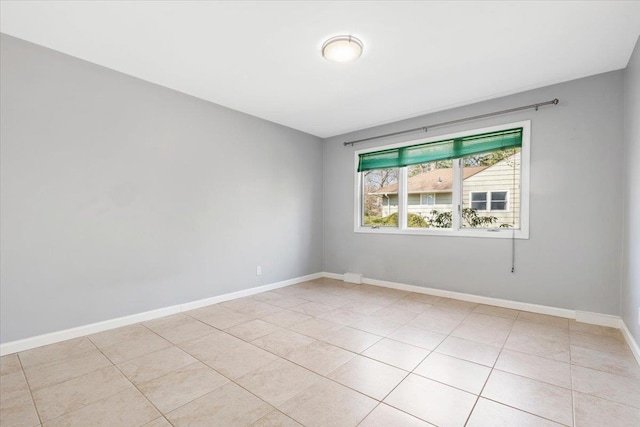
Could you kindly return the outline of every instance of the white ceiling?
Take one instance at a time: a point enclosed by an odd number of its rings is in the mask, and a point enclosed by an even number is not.
[[[625,67],[640,32],[640,2],[310,2],[221,2],[149,1],[127,2],[74,1],[1,1],[0,6],[0,31],[169,88],[316,135],[326,137],[452,107]],[[364,41],[364,54],[356,64],[328,64],[319,53],[324,39],[341,34],[352,34]]]

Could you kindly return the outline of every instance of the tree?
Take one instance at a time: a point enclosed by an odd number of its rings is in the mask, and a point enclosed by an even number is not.
[[[382,213],[382,203],[383,195],[378,195],[372,194],[384,187],[390,185],[397,183],[398,179],[398,168],[390,168],[388,169],[379,169],[369,170],[364,172],[364,208],[365,216],[370,217],[381,217]]]
[[[498,218],[494,216],[478,216],[477,209],[467,208],[462,209],[462,217],[463,225],[473,228],[489,226],[497,222]],[[438,228],[452,228],[452,211],[440,212],[436,210],[432,210],[429,217],[425,219],[429,227]],[[503,223],[498,227],[503,228],[508,228],[512,225]]]

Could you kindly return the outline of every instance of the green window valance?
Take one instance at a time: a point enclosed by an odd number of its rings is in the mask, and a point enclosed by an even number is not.
[[[360,154],[358,172],[374,169],[402,167],[417,164],[449,159],[454,159],[471,155],[475,155],[503,149],[522,146],[522,127],[506,130],[432,142],[385,150]]]

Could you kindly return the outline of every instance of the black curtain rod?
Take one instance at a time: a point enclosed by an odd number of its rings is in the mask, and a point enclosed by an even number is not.
[[[534,109],[537,111],[539,107],[547,105],[557,105],[559,101],[557,98],[550,101],[543,102],[520,107],[474,116],[435,124],[386,134],[351,141],[343,142],[344,146],[353,145],[362,142],[410,133],[418,131],[426,132],[430,129],[454,124],[499,115],[530,109]]]

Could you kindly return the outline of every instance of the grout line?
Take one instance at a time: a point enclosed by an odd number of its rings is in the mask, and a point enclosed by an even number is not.
[[[41,426],[43,422],[35,400],[33,395],[33,391],[31,387],[23,365],[19,354],[17,354],[17,358],[21,368],[21,372],[26,383],[31,399],[34,408],[39,421],[39,423]]]

